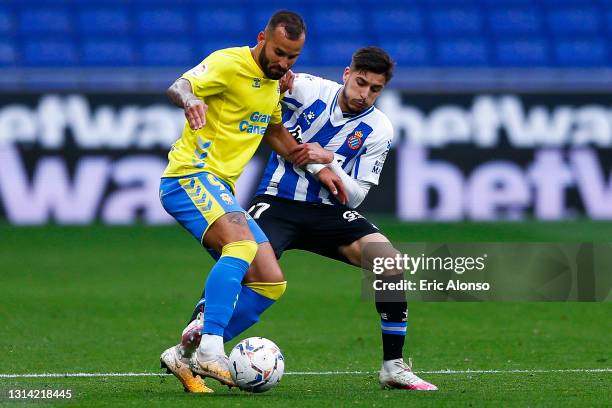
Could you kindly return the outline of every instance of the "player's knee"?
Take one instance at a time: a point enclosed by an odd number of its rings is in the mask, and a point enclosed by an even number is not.
[[[229,256],[244,260],[245,261],[250,264],[254,259],[258,249],[258,245],[255,241],[251,240],[242,240],[238,241],[232,242],[223,246],[222,251],[222,256]]]
[[[252,282],[244,284],[258,294],[272,300],[277,301],[285,293],[287,285],[286,281],[280,282]]]

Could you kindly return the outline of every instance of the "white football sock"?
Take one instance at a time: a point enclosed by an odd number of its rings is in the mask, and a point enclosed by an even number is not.
[[[223,337],[221,336],[209,334],[203,334],[198,350],[199,355],[203,357],[208,356],[216,356],[221,354],[225,354],[224,350],[223,341]]]

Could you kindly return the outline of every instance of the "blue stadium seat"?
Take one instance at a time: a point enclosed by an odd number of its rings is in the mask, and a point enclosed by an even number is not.
[[[205,33],[214,33],[219,35],[223,35],[227,33],[243,33],[247,24],[247,20],[246,15],[243,10],[239,9],[231,10],[233,9],[220,9],[206,10],[198,13],[195,22],[196,29],[200,32]],[[254,38],[257,33],[253,31],[252,35]]]
[[[127,39],[117,40],[99,40],[86,40],[82,46],[81,61],[83,65],[100,66],[125,66],[134,64],[136,59],[132,44]]]
[[[67,10],[58,8],[56,9],[41,9],[25,10],[21,12],[19,21],[21,32],[28,34],[29,33],[34,33],[41,34],[45,33],[62,34],[66,34],[70,32],[72,28],[70,16]]]
[[[381,43],[381,47],[387,51],[395,61],[399,68],[409,68],[415,66],[423,66],[432,65],[431,58],[431,52],[429,43],[425,39],[419,38],[413,38],[409,39],[400,39],[393,41],[385,42]]]
[[[612,66],[612,46],[607,43],[612,35],[612,0],[422,0],[411,2],[404,0],[362,0],[358,7],[354,0],[312,0],[307,3],[272,0],[256,5],[249,0],[232,0],[226,4],[212,0],[0,0],[0,66],[43,66],[100,65],[193,66],[211,51],[231,46],[254,45],[258,31],[262,29],[272,13],[281,8],[295,9],[304,16],[309,32],[305,50],[297,66],[345,66],[356,48],[374,43],[386,48],[401,66],[481,66],[490,64],[496,67],[567,66]],[[48,48],[35,44],[42,41]]]
[[[151,10],[147,9],[138,13],[136,26],[139,33],[147,35],[150,34],[171,34],[184,33],[188,28],[192,26],[188,20],[186,15],[181,9],[164,9]]]
[[[381,10],[373,12],[372,21],[372,26],[375,32],[377,32],[379,38],[385,38],[392,37],[396,34],[414,34],[421,33],[423,29],[423,18],[421,13],[417,9],[408,10],[399,8],[397,9],[393,9]]]
[[[260,31],[264,29],[270,17],[278,10],[288,8],[303,16],[308,30],[311,34],[313,31],[313,24],[312,17],[313,11],[328,5],[326,4],[314,7],[309,4],[309,9],[304,9],[304,3],[288,5],[285,1],[276,0],[258,4],[253,11],[252,3],[242,7],[247,15],[247,21],[244,29],[253,37]]]
[[[104,8],[95,8],[93,9],[87,9],[79,13],[79,31],[86,33],[105,33],[124,34],[128,32],[130,24],[127,11],[120,8],[116,9]]]
[[[482,2],[486,5],[497,7],[516,7],[520,6],[533,7],[534,5],[534,0],[483,0]]]
[[[319,42],[317,60],[319,65],[330,66],[349,66],[353,52],[359,48],[369,44],[365,39],[359,40],[351,39],[341,40],[327,41],[320,43]]]
[[[10,41],[0,41],[0,66],[13,66],[17,65],[18,60],[17,59],[17,54],[16,47],[14,43]]]
[[[193,46],[190,39],[186,38],[181,40],[150,40],[143,43],[141,49],[142,57],[141,64],[151,66],[182,66],[189,67],[194,66],[203,58],[194,57]]]
[[[576,33],[585,33],[583,34],[596,33],[600,27],[599,14],[595,9],[589,8],[567,8],[569,9],[553,10],[548,13],[547,18],[550,29],[555,33],[565,34]]]
[[[494,48],[495,59],[496,65],[501,66],[522,67],[545,66],[550,65],[549,51],[545,39],[535,38],[512,40],[503,40],[496,43]]]
[[[208,8],[212,10],[221,10],[234,12],[239,11],[246,16],[245,27],[244,29],[250,33],[255,32],[251,35],[256,35],[259,31],[263,29],[271,16],[277,11],[283,9],[289,9],[303,16],[307,25],[312,26],[309,16],[320,7],[327,6],[327,4],[322,5],[309,3],[307,4],[299,2],[288,2],[285,0],[268,0],[264,2],[255,3],[251,0],[231,0],[225,3],[216,0],[212,0],[214,4]]]
[[[426,0],[422,2],[425,5],[430,5],[441,8],[454,8],[458,7],[467,8],[477,8],[478,4],[479,4],[479,0],[440,0],[430,1]],[[416,4],[413,0],[410,4]],[[403,3],[406,4],[406,2]]]
[[[605,18],[606,22],[605,25],[608,33],[612,33],[612,6],[611,8],[606,14]]]
[[[365,28],[365,23],[360,12],[337,9],[330,9],[325,11],[319,10],[310,17],[310,26],[314,32],[319,33],[324,36],[331,34],[341,34],[345,36],[353,34],[362,34]]]
[[[492,10],[489,15],[489,19],[490,29],[494,32],[500,34],[514,34],[535,33],[540,31],[542,26],[540,17],[538,13],[535,9],[521,8],[504,8],[500,9]]]
[[[77,52],[72,39],[46,39],[34,38],[26,41],[23,48],[23,57],[24,65],[29,66],[71,66],[78,65],[78,59]]]
[[[15,26],[14,19],[12,14],[9,10],[4,8],[0,8],[0,34],[7,34],[12,32]]]
[[[205,0],[118,0],[125,4],[128,3],[129,5],[142,10],[164,8],[170,5],[183,7],[184,6],[191,6],[195,9],[196,8],[205,8],[216,4],[219,2],[212,1],[207,5]],[[82,1],[100,1],[98,0],[79,0]],[[105,2],[109,0],[103,0]],[[116,2],[117,0],[111,0]]]
[[[482,14],[476,9],[466,9],[448,9],[433,10],[431,14],[431,27],[434,32],[440,34],[474,34],[479,33],[482,28]]]
[[[560,66],[571,67],[601,67],[609,65],[608,52],[606,42],[598,38],[587,38],[581,39],[558,40],[555,46],[555,55],[557,62]]]
[[[319,65],[318,61],[314,53],[316,51],[311,44],[307,43],[303,49],[293,69],[295,72],[299,72],[305,67],[310,67]]]
[[[480,37],[475,38],[441,40],[436,47],[436,63],[442,66],[454,66],[458,67],[477,66],[485,66],[489,63],[487,45]]]
[[[244,39],[244,36],[236,37],[226,36],[222,38],[200,39],[195,45],[196,53],[193,65],[202,60],[211,53],[217,50],[230,47],[239,47],[252,45],[249,41]],[[302,66],[315,66],[320,65],[316,59],[313,53],[315,45],[311,42],[308,42],[302,52],[298,60],[298,64]]]
[[[194,63],[198,62],[214,51],[225,48],[246,46],[255,44],[253,40],[249,42],[247,38],[246,40],[244,34],[238,34],[234,35],[214,36],[204,36],[197,39],[193,44],[196,52]]]
[[[586,7],[591,7],[596,5],[599,0],[540,0],[545,6],[551,10],[557,9],[560,7],[564,7],[573,6],[577,8]]]

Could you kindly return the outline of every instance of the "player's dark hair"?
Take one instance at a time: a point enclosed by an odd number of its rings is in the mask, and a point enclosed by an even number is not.
[[[360,72],[362,71],[375,73],[384,75],[387,84],[391,80],[395,63],[387,53],[381,48],[373,46],[368,46],[357,50],[352,56],[350,69],[354,71]]]
[[[294,41],[298,40],[302,34],[305,34],[306,28],[303,18],[298,14],[288,10],[279,10],[272,15],[267,24],[266,31],[270,32],[274,30],[279,26],[284,27],[288,39]]]

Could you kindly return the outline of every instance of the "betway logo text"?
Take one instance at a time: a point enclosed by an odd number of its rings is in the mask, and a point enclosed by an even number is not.
[[[38,105],[34,108],[19,104],[13,104],[0,107],[0,145],[16,143],[37,144],[46,149],[58,149],[63,147],[69,134],[78,147],[86,149],[106,148],[111,149],[138,148],[144,149],[169,147],[181,134],[185,119],[181,110],[163,105],[138,106],[132,105],[125,105],[119,108],[106,105],[92,109],[87,98],[81,95],[58,96],[50,94],[40,98]]]
[[[446,160],[430,159],[427,149],[402,146],[398,148],[397,199],[398,216],[405,220],[430,220],[453,221],[465,219],[480,220],[522,220],[533,214],[537,219],[546,220],[568,219],[577,216],[575,209],[570,207],[567,201],[568,191],[576,191],[584,208],[585,215],[592,219],[612,220],[612,176],[609,169],[603,166],[593,149],[585,148],[557,149],[535,149],[532,162],[523,167],[511,161],[494,159],[480,164],[466,175],[458,165]]]
[[[60,155],[44,155],[32,164],[31,176],[18,150],[13,146],[0,144],[0,215],[3,210],[7,221],[13,224],[45,224],[51,222],[62,224],[90,224],[97,220],[106,224],[131,224],[139,221],[149,224],[173,223],[173,219],[163,209],[159,200],[159,179],[167,163],[167,159],[151,154],[129,154],[117,159],[102,155],[82,155],[72,170]],[[237,195],[242,206],[246,206],[256,186],[257,178],[263,163],[258,157],[249,162],[237,185]]]
[[[413,146],[442,147],[452,143],[470,144],[484,148],[498,146],[504,139],[510,146],[521,148],[575,146],[612,147],[612,108],[595,103],[581,106],[564,105],[560,95],[558,105],[552,108],[540,105],[526,107],[521,99],[516,95],[493,96],[483,95],[475,97],[469,107],[453,104],[440,105],[427,112],[416,106],[403,104],[398,92],[388,91],[379,98],[378,106],[390,119],[394,127],[396,135],[395,143],[406,143]]]

